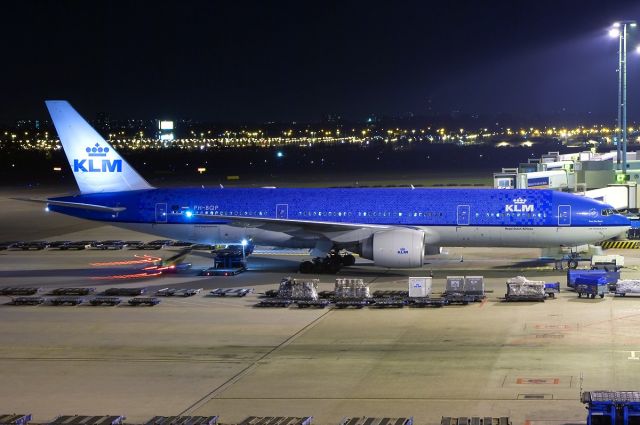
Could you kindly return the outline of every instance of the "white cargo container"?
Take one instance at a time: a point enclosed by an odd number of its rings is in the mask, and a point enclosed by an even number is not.
[[[409,277],[408,290],[409,288],[409,298],[425,298],[430,297],[432,290],[432,277]]]
[[[624,267],[624,256],[618,255],[593,255],[591,259],[591,266],[595,266],[599,264],[613,264],[617,267]]]

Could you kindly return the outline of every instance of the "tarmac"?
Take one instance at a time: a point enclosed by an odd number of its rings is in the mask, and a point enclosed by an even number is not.
[[[124,414],[128,423],[140,423],[156,415],[219,415],[223,423],[236,423],[248,416],[314,416],[314,424],[337,424],[345,416],[414,417],[415,424],[439,424],[441,416],[509,416],[515,425],[585,423],[586,410],[579,400],[581,390],[638,390],[640,379],[640,297],[584,299],[566,289],[566,272],[536,260],[540,250],[447,248],[448,254],[428,258],[423,270],[386,270],[364,261],[343,270],[336,277],[360,277],[373,289],[407,289],[407,277],[434,274],[434,292],[443,290],[446,275],[483,275],[489,293],[486,301],[465,306],[418,309],[253,309],[260,293],[276,287],[282,277],[296,274],[298,264],[305,256],[281,253],[249,256],[249,271],[233,277],[198,277],[195,270],[212,265],[207,252],[195,252],[186,259],[193,263],[194,272],[144,279],[117,279],[112,277],[136,273],[140,265],[95,265],[133,259],[137,251],[0,251],[0,286],[35,286],[46,288],[66,286],[111,287],[204,287],[203,293],[192,298],[167,298],[157,307],[55,307],[51,306],[23,307],[5,305],[9,298],[0,298],[0,413],[32,412],[36,421],[45,422],[60,414]],[[156,239],[151,236],[44,212],[40,205],[9,200],[10,192],[0,193],[0,240]],[[554,301],[504,303],[505,279],[518,275],[548,281],[559,281],[563,290]],[[210,298],[203,294],[218,287],[253,287],[256,293],[243,298]],[[625,255],[623,278],[640,278],[640,261],[635,251],[608,251]],[[336,275],[311,275],[321,280],[321,289],[332,289]],[[165,249],[146,253],[166,257],[172,253]]]

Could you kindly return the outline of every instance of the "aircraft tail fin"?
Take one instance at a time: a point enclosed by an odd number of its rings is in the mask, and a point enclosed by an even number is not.
[[[113,148],[67,101],[59,100],[47,100],[46,104],[77,183],[82,194],[105,192],[116,192],[149,189],[154,188],[130,166]]]

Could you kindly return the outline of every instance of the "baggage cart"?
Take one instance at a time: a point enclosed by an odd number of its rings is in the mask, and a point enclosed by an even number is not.
[[[606,277],[602,276],[598,277],[583,277],[578,277],[575,282],[575,289],[580,299],[583,295],[587,298],[591,297],[593,300],[597,296],[604,298],[605,294],[608,293],[608,285]]]
[[[406,305],[407,301],[403,298],[389,297],[384,297],[380,298],[373,298],[371,306],[377,308],[386,308],[391,307],[398,308],[402,308]]]
[[[121,298],[117,297],[107,296],[98,296],[92,298],[88,301],[91,306],[103,306],[101,305],[114,306],[118,305],[122,302]]]
[[[268,298],[262,300],[255,305],[255,307],[268,307],[285,308],[290,306],[293,302],[294,301],[290,299]]]
[[[550,283],[545,283],[544,285],[544,289],[545,293],[548,298],[555,298],[555,295],[560,292],[560,283],[558,282],[552,282]]]
[[[139,306],[143,305],[152,306],[158,305],[160,303],[160,299],[159,299],[155,297],[135,297],[129,300],[128,299],[128,304],[132,305],[133,306]]]
[[[544,301],[546,297],[545,288],[545,282],[539,281],[531,281],[522,276],[517,276],[517,277],[509,279],[506,284],[507,288],[507,292],[505,295],[505,301],[511,302],[512,301]]]
[[[334,301],[334,307],[340,309],[344,309],[349,307],[353,307],[357,309],[360,309],[368,305],[369,301],[365,298],[336,298]]]
[[[48,300],[51,305],[56,306],[66,305],[70,305],[74,306],[82,304],[84,302],[84,298],[76,296],[58,296],[60,297],[49,298]]]
[[[69,288],[63,287],[65,288],[56,288],[51,291],[49,295],[62,296],[84,296],[89,295],[94,292],[95,292],[95,288],[71,287],[67,287]]]
[[[22,296],[18,297],[13,297],[11,303],[14,305],[31,305],[31,306],[43,304],[46,300],[42,297],[32,296]]]
[[[296,304],[298,308],[324,308],[330,305],[330,301],[325,299],[319,299],[315,300],[301,300],[295,301],[295,305]]]
[[[4,287],[0,289],[0,295],[9,296],[15,295],[22,296],[35,295],[39,290],[39,288],[31,287]]]
[[[253,289],[247,288],[217,288],[217,289],[210,291],[208,295],[215,297],[243,297],[253,292]],[[278,294],[276,293],[273,297],[274,297]],[[270,295],[264,294],[268,297]]]
[[[422,308],[427,307],[442,307],[448,304],[447,300],[444,298],[422,298],[417,297],[413,298],[409,298],[408,305],[410,307]]]

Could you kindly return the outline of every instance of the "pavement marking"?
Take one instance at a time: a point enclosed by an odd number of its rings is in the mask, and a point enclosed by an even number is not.
[[[524,378],[520,377],[516,379],[516,384],[533,385],[556,385],[560,383],[560,378]]]
[[[332,309],[328,309],[319,316],[279,344],[252,362],[246,367],[202,397],[190,405],[178,414],[178,416],[182,416],[197,409],[210,400],[216,397],[251,372],[264,360],[274,353],[291,344],[294,340],[319,323],[324,318],[334,310]]]

